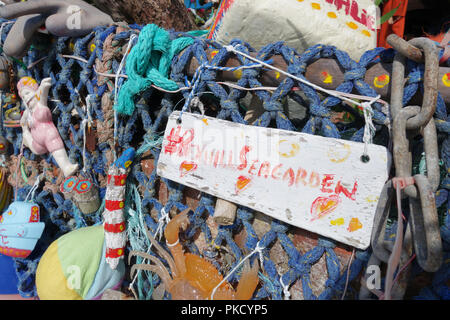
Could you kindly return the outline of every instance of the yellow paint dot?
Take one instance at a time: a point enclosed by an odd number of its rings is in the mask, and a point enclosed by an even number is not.
[[[337,18],[337,17],[336,13],[332,12],[328,12],[327,15],[328,17],[333,19]]]
[[[209,125],[208,122],[209,121],[205,118],[201,120],[207,125]]]
[[[322,9],[321,8],[320,4],[318,3],[311,3],[312,8],[318,10]]]
[[[125,185],[125,179],[122,179],[121,181],[121,185]]]
[[[330,148],[327,153],[327,154],[331,162],[336,163],[342,163],[346,161],[349,157],[351,153],[351,149],[349,144],[344,143],[343,148],[335,149],[337,148]]]
[[[363,226],[361,222],[360,222],[358,218],[352,218],[349,225],[347,229],[349,232],[353,232],[358,230],[362,228]]]
[[[374,203],[378,201],[379,200],[379,196],[370,196],[365,199],[366,201],[366,202],[370,203]]]
[[[345,221],[345,219],[343,218],[338,218],[338,219],[331,221],[330,220],[331,225],[338,226],[344,225]]]
[[[277,73],[274,75],[276,75],[276,79],[279,79],[281,75],[279,72],[275,72]]]
[[[122,208],[124,207],[124,203],[122,200],[119,204],[119,207]]]
[[[117,252],[117,253],[120,257],[123,253],[123,250],[121,249],[120,248]]]
[[[447,87],[450,87],[450,73],[446,73],[442,78],[442,80],[443,84]]]
[[[323,79],[324,77],[323,83],[327,84],[331,84],[333,83],[333,79],[332,75],[325,71],[322,72]]]
[[[89,49],[91,53],[95,50],[96,46],[94,43],[92,43],[89,48]]]
[[[119,228],[121,232],[122,231],[124,230],[124,226],[122,225],[121,224]]]
[[[349,27],[352,29],[356,29],[359,27],[353,22],[348,22],[347,25]]]
[[[12,215],[12,211],[10,211],[9,210],[8,215]]]
[[[296,0],[299,2],[303,2],[305,0]]]
[[[285,140],[280,140],[279,143],[279,154],[284,158],[291,158],[295,156],[299,153],[300,149],[300,147],[299,145],[295,143],[291,143],[289,147],[289,152],[282,152],[281,149],[282,149],[281,147],[282,143],[287,142],[289,141]]]
[[[371,37],[371,33],[367,30],[363,30],[362,33],[364,35],[368,37]]]
[[[125,167],[126,168],[127,168],[131,165],[132,161],[128,160],[130,161],[126,161],[124,165]]]
[[[236,70],[233,72],[234,76],[238,79],[241,79],[242,75],[242,70]]]
[[[390,80],[390,78],[388,74],[385,74],[378,76],[374,78],[374,86],[378,88],[382,88],[389,84]]]

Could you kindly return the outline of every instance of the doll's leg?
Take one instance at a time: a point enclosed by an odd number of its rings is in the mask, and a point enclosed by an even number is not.
[[[58,150],[56,150],[52,152],[51,153],[60,168],[63,172],[64,176],[67,177],[73,175],[78,169],[78,164],[72,164],[70,161],[64,148]]]

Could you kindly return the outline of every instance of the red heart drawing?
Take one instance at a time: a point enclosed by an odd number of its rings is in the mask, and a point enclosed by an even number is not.
[[[182,177],[191,172],[196,170],[198,166],[196,163],[187,161],[183,161],[180,166],[181,177]]]
[[[247,177],[243,176],[239,176],[236,183],[236,193],[238,193],[244,190],[248,186],[251,181],[251,179]]]
[[[312,221],[323,217],[334,211],[337,208],[341,201],[338,195],[332,195],[328,197],[318,197],[312,204],[311,209],[311,213],[313,217],[311,220]]]

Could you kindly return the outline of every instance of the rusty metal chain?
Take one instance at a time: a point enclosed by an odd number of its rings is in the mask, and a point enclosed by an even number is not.
[[[436,272],[442,264],[442,243],[434,195],[440,183],[439,159],[436,128],[433,117],[436,109],[439,65],[437,48],[433,42],[426,38],[419,38],[413,39],[408,42],[395,35],[390,35],[387,41],[397,52],[393,61],[391,100],[391,105],[393,148],[393,155],[396,173],[396,177],[386,183],[381,194],[376,213],[372,235],[372,243],[373,255],[380,261],[390,264],[395,262],[394,269],[408,261],[413,253],[413,248],[418,263],[426,272]],[[400,188],[401,198],[409,200],[410,217],[407,221],[406,231],[401,248],[395,250],[395,245],[385,240],[386,226],[392,202],[396,194],[396,188]],[[406,62],[407,58],[420,63],[425,63],[425,70],[423,82],[424,90],[422,107],[416,106],[403,106]],[[423,137],[426,159],[427,175],[417,174],[412,177],[412,156],[410,140],[419,135]],[[409,268],[406,268],[395,287],[392,287],[392,298],[401,299],[405,293]],[[403,233],[396,236],[403,237]],[[366,296],[367,291],[361,295]]]

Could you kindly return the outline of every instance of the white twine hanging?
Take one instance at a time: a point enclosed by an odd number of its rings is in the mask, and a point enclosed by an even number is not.
[[[372,100],[368,102],[363,102],[362,104],[365,123],[363,140],[364,144],[364,151],[363,156],[368,157],[368,144],[372,144],[374,135],[375,135],[376,129],[372,121],[372,117],[374,113],[372,108],[372,104],[376,102],[379,98],[381,96],[378,96]]]
[[[24,202],[32,201],[34,199],[35,193],[39,186],[41,177],[42,176],[44,175],[41,172],[36,178],[35,182],[30,190],[27,195]],[[30,196],[31,194],[31,198]]]
[[[82,122],[81,124],[83,132],[83,150],[82,154],[83,160],[83,166],[82,171],[86,173],[87,172],[86,167],[86,150],[87,136],[86,127],[89,126],[89,128],[92,124],[93,120],[90,112],[91,108],[91,104],[90,100],[92,96],[93,95],[88,95],[86,99],[85,109],[86,117]]]
[[[223,278],[223,279],[212,291],[210,298],[210,300],[213,300],[213,298],[218,288],[225,282],[226,282],[231,275],[248,259],[254,254],[257,253],[259,254],[259,258],[261,266],[263,265],[263,254],[262,254],[265,247],[260,246],[260,242],[259,241],[256,245],[255,249],[245,257],[229,272],[227,276]]]
[[[279,281],[281,285],[283,288],[284,301],[285,300],[290,300],[290,297],[291,295],[289,291],[289,286],[284,284],[282,277],[282,276],[279,277],[280,281]]]
[[[124,56],[123,56],[115,76],[114,100],[114,104],[117,100],[117,96],[119,91],[119,84],[118,84],[120,77],[119,77],[125,65],[126,60],[129,54],[134,41],[134,40],[138,38],[136,34],[132,34],[130,37]],[[116,110],[116,108],[114,108],[114,146],[113,150],[114,160],[115,162],[117,160],[117,156],[115,148],[116,143],[117,139],[118,114]]]

